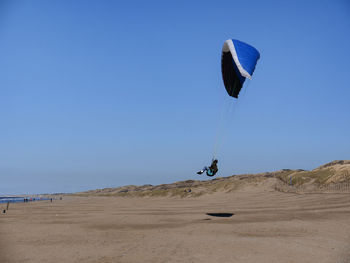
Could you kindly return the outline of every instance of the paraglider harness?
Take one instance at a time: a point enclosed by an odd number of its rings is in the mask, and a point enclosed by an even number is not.
[[[211,164],[206,171],[207,176],[211,176],[210,177],[215,175],[218,171],[218,169],[217,165],[218,161],[217,159],[213,159]]]

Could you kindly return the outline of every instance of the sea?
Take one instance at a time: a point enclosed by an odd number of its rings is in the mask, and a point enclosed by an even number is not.
[[[25,199],[29,201],[29,202],[36,201],[50,200],[50,198],[42,197],[32,197],[28,196],[22,197],[8,197],[2,196],[4,197],[0,197],[0,203],[9,203],[7,202],[13,203],[24,202]]]

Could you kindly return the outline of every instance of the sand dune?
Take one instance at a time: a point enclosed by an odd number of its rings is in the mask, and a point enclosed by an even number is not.
[[[0,262],[27,262],[31,263],[78,262],[200,262],[277,262],[332,262],[345,263],[350,262],[350,193],[321,193],[305,194],[276,191],[275,184],[281,180],[270,172],[262,176],[239,179],[233,176],[230,180],[245,182],[233,187],[224,179],[213,180],[215,186],[210,192],[196,197],[189,195],[182,196],[178,195],[159,197],[148,195],[142,197],[118,196],[109,197],[103,196],[66,196],[61,200],[11,204],[9,212],[0,215]],[[207,214],[226,215],[232,215],[227,217],[211,216]],[[200,183],[198,188],[203,190],[208,189]]]
[[[284,169],[279,171],[254,174],[235,175],[227,177],[217,177],[209,181],[191,180],[177,182],[170,184],[163,184],[154,186],[149,184],[141,186],[132,185],[114,188],[106,188],[77,193],[80,196],[127,196],[131,197],[158,196],[167,196],[196,197],[208,194],[212,194],[218,191],[229,192],[242,190],[246,191],[248,188],[255,187],[261,187],[266,186],[269,188],[274,185],[276,190],[291,192],[310,191],[316,192],[337,191],[350,192],[350,160],[340,160],[331,162],[321,166],[311,171]]]

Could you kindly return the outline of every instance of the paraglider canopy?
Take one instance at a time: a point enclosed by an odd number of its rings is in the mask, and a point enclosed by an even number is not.
[[[226,90],[231,97],[237,98],[246,78],[250,79],[255,69],[256,64],[260,56],[259,52],[253,47],[245,43],[238,40],[230,39],[225,41],[222,50],[221,65],[223,81],[225,86]]]

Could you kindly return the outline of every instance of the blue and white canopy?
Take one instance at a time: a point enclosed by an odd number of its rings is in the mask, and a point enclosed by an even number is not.
[[[225,41],[222,50],[221,66],[222,70],[222,75],[225,87],[229,95],[235,98],[237,98],[246,78],[251,79],[253,73],[258,60],[260,56],[259,52],[253,47],[245,43],[238,40],[230,39]]]

